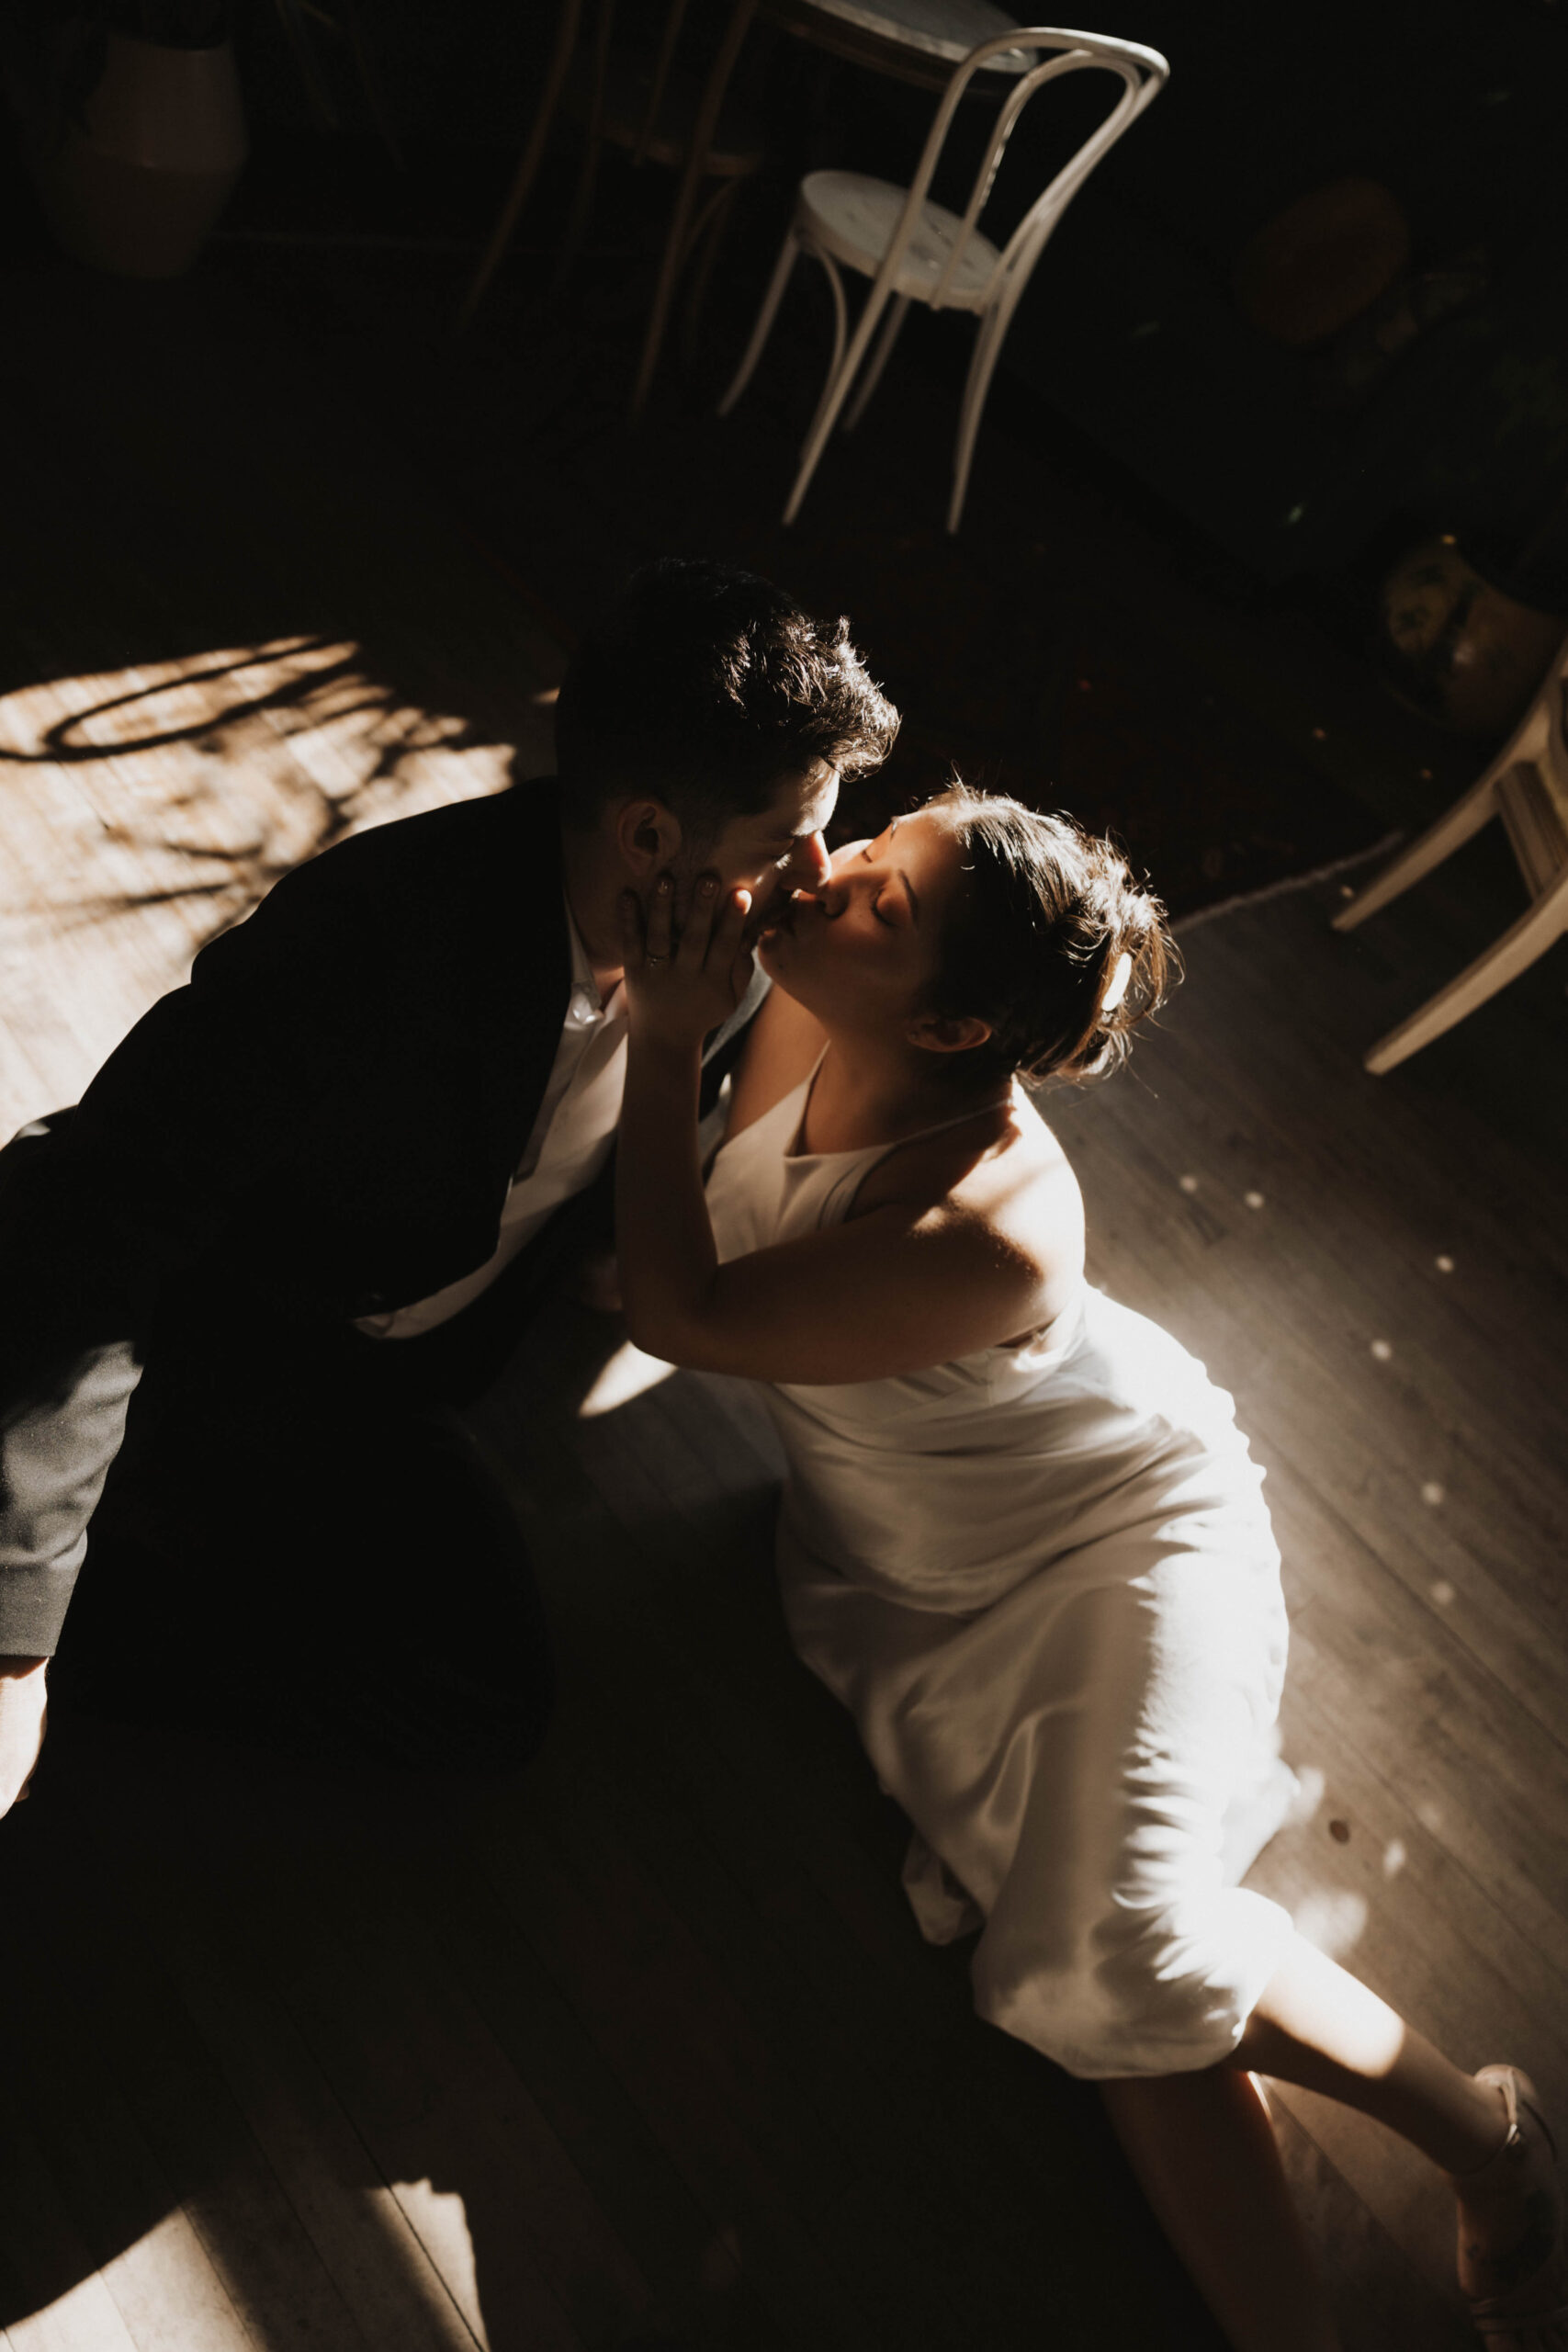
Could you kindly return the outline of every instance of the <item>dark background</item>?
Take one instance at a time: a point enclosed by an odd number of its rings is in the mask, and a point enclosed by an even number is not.
[[[845,803],[856,831],[961,771],[1115,832],[1182,914],[1336,865],[1429,820],[1477,770],[1487,752],[1395,700],[1376,620],[1377,589],[1393,559],[1432,531],[1452,531],[1497,583],[1553,609],[1568,605],[1568,350],[1563,138],[1568,28],[1548,0],[1287,12],[1155,0],[1116,26],[1170,57],[1172,81],[1068,209],[1015,319],[987,409],[962,533],[941,527],[970,322],[916,311],[863,425],[831,445],[794,529],[777,524],[827,355],[830,314],[819,271],[802,263],[759,373],[731,418],[716,420],[802,171],[838,163],[908,176],[934,100],[754,24],[736,85],[768,127],[770,163],[741,198],[701,321],[671,334],[647,416],[630,430],[626,407],[671,191],[668,175],[607,149],[586,253],[563,287],[549,282],[576,169],[576,134],[564,120],[513,248],[473,327],[455,335],[456,309],[529,125],[555,9],[381,1],[363,20],[399,160],[379,137],[347,43],[320,35],[338,120],[321,127],[269,6],[242,0],[236,36],[254,153],[218,235],[189,278],[160,287],[109,282],[58,259],[14,164],[6,219],[17,447],[86,477],[115,447],[148,494],[78,490],[72,526],[86,570],[110,514],[118,543],[232,466],[302,496],[351,464],[376,474],[388,510],[417,482],[566,646],[636,562],[659,552],[718,555],[773,573],[810,605],[843,609],[907,718],[897,755],[880,785]],[[1380,180],[1406,212],[1416,270],[1481,254],[1484,296],[1420,336],[1358,407],[1324,406],[1320,352],[1290,350],[1247,323],[1232,287],[1237,256],[1283,205],[1348,173]],[[1005,228],[1102,104],[1085,75],[1031,108],[1005,163],[997,200]],[[237,642],[250,610],[239,545],[209,615]],[[1485,842],[1472,854],[1510,910],[1518,895],[1506,851]],[[693,0],[687,43],[700,57],[728,14],[720,0]],[[172,549],[160,594],[197,625]],[[371,588],[333,626],[372,635]],[[962,121],[953,178],[979,126]],[[165,476],[151,496],[149,435]]]
[[[1563,363],[1564,99],[1568,99],[1568,29],[1553,0],[1435,1],[1263,11],[1224,0],[1149,0],[1115,26],[1170,58],[1170,85],[1076,200],[1014,322],[1002,370],[1171,508],[1269,582],[1342,568],[1402,512],[1508,547],[1537,521],[1543,484],[1568,462],[1568,379]],[[385,0],[367,20],[388,103],[412,167],[403,187],[378,170],[363,98],[346,70],[338,74],[346,138],[312,149],[305,96],[270,17],[254,6],[242,30],[245,81],[260,152],[232,223],[299,220],[467,235],[485,221],[527,119],[554,10],[499,10],[468,0],[434,11]],[[1298,195],[1351,173],[1381,181],[1406,209],[1418,267],[1483,245],[1493,280],[1483,304],[1421,341],[1364,414],[1344,421],[1314,407],[1310,364],[1247,329],[1231,300],[1230,273],[1248,236]],[[777,142],[773,189],[748,209],[774,234],[779,192],[813,162],[850,160],[897,177],[928,122],[931,100],[755,28],[740,76]],[[1101,105],[1087,76],[1031,112],[1004,167],[998,209],[1016,214],[1068,134],[1079,135]]]

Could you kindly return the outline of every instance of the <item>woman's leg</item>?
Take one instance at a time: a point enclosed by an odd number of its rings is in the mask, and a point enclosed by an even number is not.
[[[1100,2088],[1111,2120],[1153,2213],[1235,2352],[1338,2352],[1339,2344],[1324,2286],[1290,2194],[1267,2111],[1249,2074],[1225,2065],[1186,2074],[1102,2082]]]
[[[1472,2295],[1506,2295],[1529,2278],[1549,2251],[1559,2211],[1545,2138],[1534,2129],[1517,2163],[1495,2164],[1507,2132],[1500,2089],[1464,2074],[1348,1972],[1296,1936],[1253,2011],[1231,2064],[1187,2075],[1115,2081],[1101,2086],[1108,2111],[1151,2207],[1237,2352],[1331,2352],[1337,2341],[1324,2292],[1291,2202],[1263,2107],[1247,2070],[1256,2070],[1337,2099],[1398,2132],[1454,2178],[1461,2218],[1461,2281]]]
[[[1368,2114],[1400,2134],[1451,2177],[1458,2201],[1460,2281],[1468,2297],[1499,2299],[1512,2310],[1540,2312],[1563,2296],[1562,2200],[1551,2139],[1534,2114],[1521,2109],[1519,2139],[1504,2154],[1510,2136],[1508,2110],[1499,2084],[1466,2075],[1348,1973],[1296,1936],[1248,2020],[1234,2062],[1321,2093]],[[1531,2335],[1535,2343],[1568,2345],[1568,2320]]]
[[[1455,2175],[1478,2169],[1500,2147],[1506,2124],[1498,2091],[1461,2072],[1359,1980],[1297,1935],[1247,2021],[1233,2063],[1317,2092],[1371,2115],[1415,2145],[1444,2171]]]

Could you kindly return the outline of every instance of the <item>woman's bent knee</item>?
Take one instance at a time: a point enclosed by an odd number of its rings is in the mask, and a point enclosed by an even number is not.
[[[976,2007],[989,2021],[1033,2045],[1074,2075],[1098,2080],[1193,2072],[1231,2060],[1250,2013],[1293,1928],[1283,1908],[1246,1889],[1222,1889],[1204,1898],[1142,1917],[1113,1911],[1079,1938],[1070,1951],[1046,1951],[1036,1938],[1012,1937],[1001,1914],[995,1914],[975,1955]]]

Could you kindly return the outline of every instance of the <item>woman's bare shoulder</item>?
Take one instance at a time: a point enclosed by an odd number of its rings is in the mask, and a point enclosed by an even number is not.
[[[1085,1242],[1083,1198],[1074,1171],[1057,1138],[1019,1089],[1009,1137],[1003,1148],[980,1159],[953,1190],[954,1205],[981,1216],[1013,1247],[1028,1253],[1053,1281],[1081,1276]]]
[[[874,1168],[856,1196],[852,1216],[859,1216],[898,1202],[938,1208],[992,1232],[1010,1255],[1032,1265],[1052,1292],[1081,1275],[1084,1247],[1083,1205],[1076,1177],[1061,1146],[1021,1090],[1015,1087],[1011,1102],[989,1115],[914,1142]]]
[[[826,1033],[814,1015],[775,984],[750,1027],[731,1084],[731,1100],[728,1133],[732,1137],[766,1114],[812,1071],[826,1044]]]
[[[1077,1189],[1065,1152],[1021,1088],[1015,1085],[1010,1098],[896,1148],[874,1168],[857,1195],[855,1213],[896,1201],[931,1203],[946,1198],[975,1210],[1033,1193],[1041,1184]]]

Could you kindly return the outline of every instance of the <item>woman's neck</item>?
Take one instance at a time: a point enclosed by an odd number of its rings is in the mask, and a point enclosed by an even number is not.
[[[852,1150],[897,1140],[949,1119],[959,1119],[970,1105],[977,1112],[998,1100],[1006,1091],[999,1078],[993,1089],[969,1091],[953,1084],[943,1057],[902,1045],[896,1051],[881,1042],[829,1032],[829,1042],[808,1093],[802,1143],[810,1153]]]

